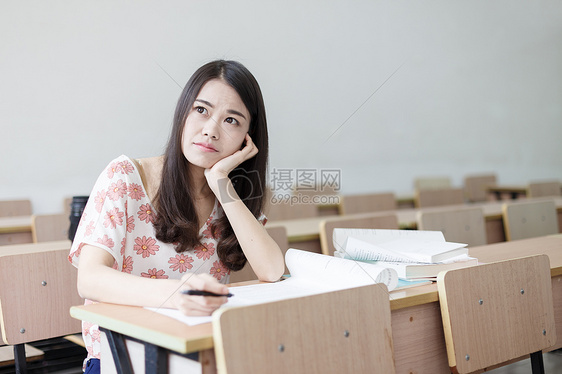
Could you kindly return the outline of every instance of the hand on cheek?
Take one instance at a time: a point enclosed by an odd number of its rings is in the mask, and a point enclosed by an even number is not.
[[[208,173],[217,174],[221,177],[227,177],[229,173],[242,163],[247,160],[255,156],[259,151],[253,142],[249,134],[246,134],[240,150],[238,150],[218,161],[209,169],[205,171],[206,176]]]

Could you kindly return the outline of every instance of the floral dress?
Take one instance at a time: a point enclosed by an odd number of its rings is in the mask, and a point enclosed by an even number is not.
[[[156,239],[153,223],[155,214],[143,184],[141,176],[134,162],[126,156],[122,155],[111,162],[98,178],[93,189],[80,221],[69,255],[69,261],[77,268],[82,247],[87,244],[102,248],[112,255],[115,261],[112,268],[142,277],[180,279],[187,271],[198,274],[209,273],[222,283],[228,283],[230,271],[219,259],[216,250],[218,240],[211,231],[211,223],[219,218],[224,214],[221,206],[216,199],[212,212],[200,231],[201,243],[191,250],[181,253],[176,252],[173,244],[164,243]],[[99,326],[83,321],[82,331],[89,358],[100,358],[100,335]],[[265,225],[265,217],[261,216],[260,221]],[[86,300],[84,304],[92,304],[92,300]]]

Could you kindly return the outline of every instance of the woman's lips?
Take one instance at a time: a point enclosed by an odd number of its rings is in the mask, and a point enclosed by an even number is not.
[[[212,144],[204,143],[194,143],[194,145],[196,145],[200,149],[205,152],[217,152],[217,150]]]

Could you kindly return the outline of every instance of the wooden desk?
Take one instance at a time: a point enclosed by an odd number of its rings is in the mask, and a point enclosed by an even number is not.
[[[11,216],[9,217],[0,217],[0,245],[18,244],[25,243],[32,243],[31,224],[31,216]]]
[[[527,190],[528,190],[527,186],[505,185],[495,185],[486,187],[487,193],[492,194],[496,197],[497,200],[502,200],[502,194],[506,194],[510,195],[511,199],[516,199],[520,197],[525,197],[527,194]]]
[[[418,211],[431,212],[466,207],[478,207],[482,208],[486,221],[487,241],[489,244],[498,242],[502,242],[506,240],[504,231],[502,213],[502,206],[505,201],[491,201],[485,202],[457,205],[434,207],[430,207],[418,209],[399,209],[391,211],[373,212],[377,214],[384,215],[391,213],[397,214],[399,224],[402,229],[416,229],[416,216]],[[269,221],[267,227],[283,226],[286,227],[290,247],[321,253],[319,234],[319,225],[322,220],[341,219],[342,216],[322,216],[308,218],[287,220]],[[549,199],[554,199],[558,210],[560,232],[562,232],[562,197],[547,198]],[[356,218],[360,218],[367,215],[371,215],[374,213],[363,213],[359,214],[347,215],[345,217]],[[535,198],[542,201],[546,198]],[[528,199],[525,201],[531,201],[536,199]]]
[[[436,284],[432,284],[391,292],[392,328],[397,374],[424,373],[433,374],[450,373],[447,358],[441,318],[438,293]],[[95,323],[106,328],[162,347],[183,354],[202,351],[200,358],[205,373],[213,372],[214,366],[212,327],[211,323],[194,326],[189,326],[178,321],[152,312],[143,308],[108,304],[94,304],[94,305],[71,307],[71,313],[73,317]],[[546,254],[550,257],[556,327],[558,339],[553,349],[562,347],[562,235],[550,236],[495,244],[471,248],[470,255],[478,258],[483,262],[490,262],[536,254]]]

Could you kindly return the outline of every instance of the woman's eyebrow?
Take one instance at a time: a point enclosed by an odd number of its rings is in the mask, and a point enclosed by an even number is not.
[[[241,113],[235,110],[230,109],[226,111],[228,112],[226,113],[233,114],[237,115],[241,117],[245,120],[246,120],[246,117]]]
[[[202,99],[195,99],[196,102],[200,102],[212,108],[214,108],[214,105],[207,101]]]
[[[237,115],[239,116],[246,120],[246,118],[241,112],[231,109],[227,110],[227,113]],[[196,102],[199,102],[204,104],[210,107],[210,108],[214,108],[214,105],[207,101],[202,99],[195,99]]]

